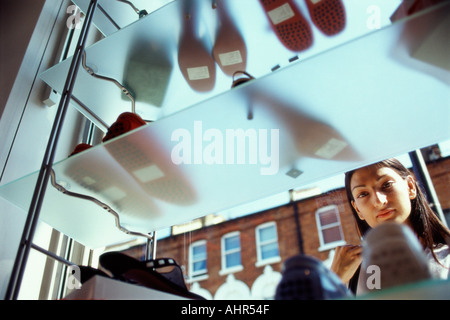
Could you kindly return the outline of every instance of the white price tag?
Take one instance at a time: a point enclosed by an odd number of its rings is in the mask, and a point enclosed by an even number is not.
[[[243,60],[241,54],[239,50],[238,50],[230,52],[221,54],[219,54],[219,56],[220,62],[222,66],[228,66],[238,64],[243,62]]]
[[[276,25],[289,19],[293,17],[294,17],[295,13],[294,12],[289,4],[290,3],[285,3],[285,4],[274,9],[268,12],[268,14],[273,24]]]
[[[333,138],[331,138],[328,142],[318,149],[315,153],[316,155],[327,159],[331,159],[344,149],[348,144],[346,142]]]
[[[201,80],[210,78],[209,70],[207,66],[200,66],[202,67],[188,68],[187,69],[189,80]]]

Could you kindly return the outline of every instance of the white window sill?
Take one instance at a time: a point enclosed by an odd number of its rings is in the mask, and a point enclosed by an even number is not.
[[[259,267],[264,266],[270,264],[277,263],[281,261],[281,257],[277,256],[279,257],[274,257],[263,260],[257,261],[255,264],[256,267]]]
[[[210,277],[209,276],[208,274],[202,274],[204,275],[194,276],[190,276],[187,280],[186,278],[186,283],[188,283],[188,284],[200,281],[206,280]]]
[[[225,275],[238,272],[243,270],[245,268],[241,265],[237,265],[239,266],[229,267],[231,268],[222,269],[219,271],[219,275]]]
[[[333,249],[338,246],[346,245],[346,241],[344,240],[339,240],[341,241],[337,241],[323,245],[321,245],[318,249],[319,252],[326,251],[332,249]]]

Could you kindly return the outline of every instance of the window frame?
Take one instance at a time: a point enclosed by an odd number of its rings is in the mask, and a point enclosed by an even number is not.
[[[338,246],[345,245],[346,243],[344,237],[342,225],[340,217],[340,213],[337,205],[333,204],[332,205],[328,205],[317,209],[315,213],[316,224],[318,233],[319,241],[319,246],[318,251],[324,251],[332,249]],[[323,231],[332,228],[336,228],[334,227],[339,227],[340,240],[333,241],[328,243],[325,243]],[[332,223],[322,226],[320,219],[320,214],[333,210],[337,219],[337,222]]]
[[[189,278],[192,280],[198,281],[199,280],[203,280],[208,278],[208,264],[207,262],[208,258],[207,245],[207,241],[205,240],[199,240],[190,244],[189,249]],[[194,260],[194,254],[193,252],[195,247],[199,247],[200,246],[205,246],[205,256],[206,254],[204,261],[205,261],[205,269],[201,269],[200,271],[194,271],[194,265],[196,262],[203,261],[203,260]]]
[[[234,231],[226,234],[221,237],[221,270],[219,271],[219,275],[223,275],[236,272],[241,271],[243,270],[242,259],[242,248],[241,243],[240,232],[238,231]],[[232,266],[230,267],[226,265],[226,257],[228,254],[232,254],[238,252],[239,252],[240,260],[240,264],[238,265]],[[225,247],[226,239],[230,238],[238,236],[239,238],[239,248],[237,249],[232,249],[227,251]]]
[[[258,225],[255,229],[256,250],[257,252],[257,261],[254,265],[258,267],[279,262],[281,261],[279,243],[278,236],[277,225],[275,221],[271,221]],[[275,242],[277,245],[278,256],[275,256],[268,258],[263,259],[262,256],[261,247],[264,245],[270,244]],[[262,243],[260,237],[260,230],[263,229],[268,228],[272,226],[275,230],[275,236],[274,240],[268,241]]]

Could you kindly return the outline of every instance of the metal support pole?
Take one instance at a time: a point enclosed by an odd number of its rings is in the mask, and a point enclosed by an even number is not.
[[[304,247],[303,238],[301,230],[300,219],[298,211],[297,203],[294,200],[294,190],[290,189],[292,190],[289,190],[290,198],[290,204],[292,205],[294,212],[294,216],[296,227],[297,239],[299,248],[299,252],[300,254],[304,254]]]
[[[42,253],[43,254],[67,266],[74,266],[77,265],[53,253],[38,246],[34,244],[31,244],[31,248]]]
[[[146,250],[146,255],[145,259],[155,260],[156,258],[156,250],[157,238],[157,234],[155,230],[152,234],[152,239],[147,239]]]
[[[431,179],[427,168],[424,159],[420,150],[416,150],[409,153],[410,158],[413,166],[413,170],[420,184],[424,188],[422,189],[431,207],[435,213],[444,225],[447,226],[446,220],[443,211],[436,193]]]
[[[53,125],[48,142],[30,206],[13,268],[5,297],[6,300],[17,299],[19,292],[34,235],[36,229],[46,190],[53,164],[57,145],[65,116],[69,105],[80,64],[85,47],[89,30],[91,25],[94,13],[99,0],[91,0],[87,12],[86,16],[72,61],[69,70]]]

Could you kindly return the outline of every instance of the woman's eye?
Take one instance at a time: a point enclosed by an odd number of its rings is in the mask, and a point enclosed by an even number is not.
[[[363,193],[359,193],[357,196],[357,198],[362,198],[366,196],[368,194],[365,192],[361,192]]]
[[[393,184],[394,183],[390,181],[388,182],[387,182],[383,184],[383,188],[386,189],[390,188]]]

